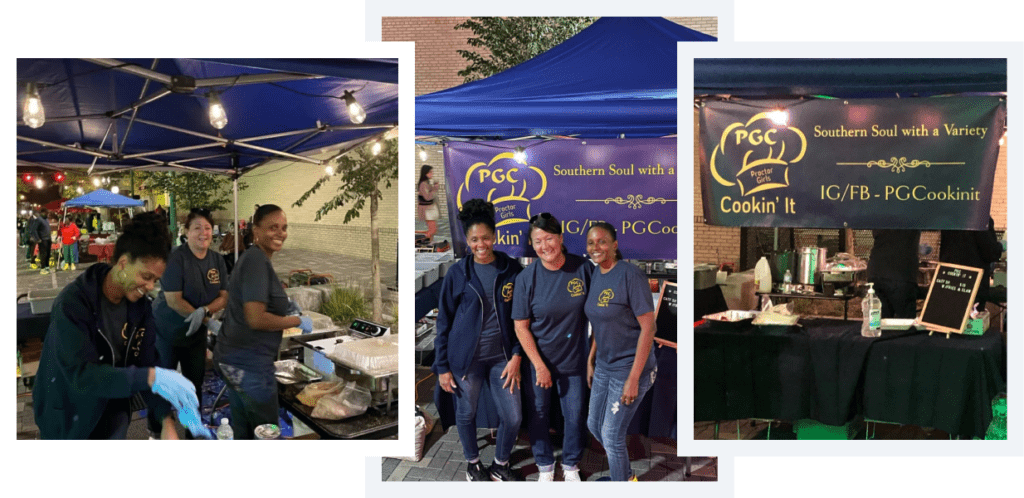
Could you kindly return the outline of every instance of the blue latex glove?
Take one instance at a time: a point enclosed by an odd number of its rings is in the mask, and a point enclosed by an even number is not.
[[[173,407],[180,413],[189,409],[198,412],[198,399],[195,392],[195,388],[193,384],[183,376],[176,371],[159,367],[155,367],[155,378],[152,389],[153,392],[170,402]]]
[[[194,408],[187,409],[178,411],[178,420],[194,437],[206,439],[216,439],[214,433],[202,423],[198,410]]]
[[[204,307],[199,307],[194,310],[184,321],[190,325],[186,333],[186,337],[193,335],[201,326],[208,310]]]
[[[301,309],[294,300],[289,298],[289,307],[286,313],[286,316],[297,316],[301,315]]]
[[[311,317],[307,316],[300,316],[300,322],[299,326],[302,330],[302,334],[307,334],[311,332],[313,327],[312,326],[312,321]]]
[[[220,320],[216,320],[211,318],[207,323],[207,327],[210,332],[214,335],[218,335],[222,326],[222,322]]]

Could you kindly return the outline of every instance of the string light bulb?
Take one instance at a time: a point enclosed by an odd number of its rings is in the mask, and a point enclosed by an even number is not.
[[[366,112],[356,99],[351,91],[345,90],[342,98],[345,102],[351,122],[355,124],[360,124],[364,122],[366,118]]]
[[[1005,143],[1007,133],[1005,130],[1004,133],[1001,137],[998,143],[1000,145],[998,146],[1003,146]]]
[[[76,191],[78,194],[82,194],[84,191],[82,187],[80,186],[79,185],[76,189]]]
[[[781,126],[786,126],[788,123],[789,115],[788,111],[782,110],[775,110],[767,113],[768,118],[775,124]]]
[[[527,157],[524,148],[520,146],[517,146],[513,154],[513,160],[521,164],[526,164]]]
[[[34,83],[27,83],[26,94],[23,109],[23,120],[24,124],[34,129],[41,127],[45,122],[45,112],[38,91],[38,86]]]
[[[325,168],[325,173],[328,175],[332,175],[334,174],[334,170],[332,166],[331,165],[327,165]]]
[[[119,194],[119,187],[116,185],[111,188],[111,192],[115,194]]]
[[[36,178],[35,183],[36,188],[41,189],[43,189],[45,185],[44,181],[40,178]]]
[[[418,154],[421,161],[425,161],[429,158],[428,157],[427,151],[423,147],[419,147]]]
[[[95,187],[99,187],[100,185],[100,179],[98,178],[94,178],[93,180],[93,184]]]
[[[382,149],[382,145],[380,141],[375,141],[371,149],[372,154],[375,156],[379,155]]]
[[[208,111],[210,123],[213,127],[219,130],[224,128],[228,122],[225,109],[217,93],[215,92],[210,92],[207,96],[209,102],[208,107]]]

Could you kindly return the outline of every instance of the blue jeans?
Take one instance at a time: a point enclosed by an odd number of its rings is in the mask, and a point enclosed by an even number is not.
[[[564,419],[564,430],[562,464],[564,469],[577,470],[585,446],[585,405],[586,384],[585,375],[562,375],[552,374],[552,386],[546,389],[536,385],[536,373],[532,364],[524,367],[522,384],[529,387],[523,390],[524,403],[528,410],[528,430],[533,454],[539,471],[544,472],[554,471],[553,447],[550,440],[549,429],[551,425],[550,415],[551,397],[557,392]]]
[[[655,379],[657,370],[642,374],[639,380],[637,399],[627,406],[620,402],[626,378],[616,378],[599,366],[595,372],[592,382],[589,415],[587,424],[590,431],[604,448],[607,455],[612,481],[626,481],[632,475],[626,443],[627,429],[635,413]]]
[[[517,439],[522,417],[522,411],[519,388],[514,388],[512,393],[502,387],[504,381],[500,377],[507,363],[504,359],[496,362],[473,362],[464,379],[453,375],[457,385],[454,395],[456,402],[456,423],[465,458],[468,462],[479,458],[479,449],[477,443],[476,410],[482,388],[487,386],[499,417],[499,425],[497,433],[495,459],[506,462],[510,459],[511,451]]]
[[[263,424],[279,424],[279,406],[277,382],[273,370],[265,371],[250,369],[219,363],[220,371],[228,388],[227,392],[231,410],[230,423],[234,439],[254,439],[255,428]]]

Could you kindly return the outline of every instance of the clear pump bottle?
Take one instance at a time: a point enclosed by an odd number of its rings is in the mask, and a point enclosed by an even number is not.
[[[862,302],[863,319],[861,332],[862,336],[869,337],[879,337],[881,333],[880,323],[881,319],[881,302],[873,288],[873,283],[868,283],[869,289],[867,294]]]

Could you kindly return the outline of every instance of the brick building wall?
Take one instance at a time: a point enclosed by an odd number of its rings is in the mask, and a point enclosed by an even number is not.
[[[329,213],[319,221],[314,221],[316,211],[329,199],[337,193],[338,182],[328,182],[304,202],[302,207],[291,206],[324,174],[324,167],[305,163],[288,161],[274,161],[244,174],[241,178],[249,187],[238,192],[238,209],[240,218],[247,219],[253,214],[255,204],[275,204],[281,207],[287,215],[289,228],[288,247],[307,249],[341,255],[370,259],[371,245],[369,202],[366,203],[359,217],[346,224],[341,223],[348,208],[344,206]],[[385,188],[379,205],[378,220],[381,262],[397,262],[398,204],[396,182],[392,182],[392,188]],[[217,219],[230,220],[232,211],[215,212]],[[320,160],[330,156],[313,156]]]
[[[465,40],[473,34],[468,30],[455,30],[454,26],[464,21],[468,17],[383,17],[382,22],[382,41],[415,41],[416,73],[416,95],[430,93],[461,85],[464,79],[456,74],[468,64],[456,51],[462,49],[472,49]],[[447,200],[444,182],[444,164],[441,146],[422,146],[428,153],[428,159],[424,162],[417,156],[415,170],[412,174],[418,179],[421,166],[426,163],[435,169],[433,179],[442,185],[437,197],[440,214],[439,225],[448,225]],[[716,17],[667,17],[667,19],[700,32],[717,37],[718,22]],[[720,232],[718,227],[706,227],[713,232]],[[739,242],[737,229],[735,237],[737,247]],[[415,196],[415,191],[408,194]]]

